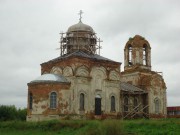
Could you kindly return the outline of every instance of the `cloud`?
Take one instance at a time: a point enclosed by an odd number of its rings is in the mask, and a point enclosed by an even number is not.
[[[59,47],[59,41],[60,37],[59,32],[62,31],[67,32],[68,27],[78,22],[79,17],[77,13],[81,8],[84,12],[82,21],[87,24],[93,27],[98,36],[103,40],[101,54],[105,57],[121,62],[124,62],[124,46],[130,37],[139,34],[146,38],[149,42],[152,48],[152,66],[154,71],[163,71],[164,78],[167,84],[168,102],[169,105],[176,105],[180,104],[178,97],[180,94],[178,90],[179,78],[180,74],[178,71],[180,64],[179,55],[180,45],[180,0],[173,0],[173,2],[167,0],[149,1],[138,0],[134,1],[130,0],[98,0],[85,1],[81,0],[73,1],[68,0],[64,1],[50,0],[52,1],[44,0],[35,1],[29,0],[16,0],[12,1],[8,0],[0,0],[0,61],[1,61],[0,68],[0,104],[14,104],[19,107],[25,107],[27,103],[27,83],[34,79],[40,75],[40,64],[44,62],[59,56],[59,52],[55,49]]]

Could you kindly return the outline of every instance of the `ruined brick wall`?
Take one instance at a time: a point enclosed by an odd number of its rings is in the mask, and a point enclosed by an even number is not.
[[[70,87],[71,95],[71,104],[70,111],[76,114],[83,114],[90,113],[94,112],[95,104],[95,97],[98,93],[101,96],[102,100],[102,112],[106,112],[104,113],[110,112],[110,98],[111,96],[115,96],[116,102],[116,107],[117,113],[119,110],[119,91],[120,69],[120,63],[113,62],[107,61],[94,60],[80,57],[73,57],[68,59],[62,60],[55,62],[42,64],[42,73],[45,72],[49,72],[54,73],[61,74],[67,78],[71,83],[71,89]],[[85,107],[84,111],[80,111],[79,108],[79,103],[80,95],[82,92],[85,96]]]
[[[69,112],[69,100],[70,99],[66,98],[70,93],[69,89],[70,85],[69,83],[64,84],[60,83],[57,83],[49,82],[47,83],[29,83],[28,86],[28,99],[27,116],[27,120],[34,120],[38,119],[38,116],[46,116],[64,114],[68,114]],[[57,108],[51,109],[50,106],[50,96],[51,92],[56,92],[57,94]],[[30,93],[32,94],[33,98],[32,108],[31,110],[29,106],[30,98],[29,100]]]
[[[94,59],[90,59],[82,57],[74,56],[75,57],[71,57],[58,60],[55,61],[51,61],[44,63],[41,64],[41,74],[53,72],[53,69],[57,67],[60,73],[61,72],[66,72],[63,70],[66,70],[66,67],[70,67],[72,70],[73,75],[74,75],[78,67],[83,66],[87,67],[89,70],[93,67],[95,66],[97,67],[101,67],[101,66],[107,69],[107,72],[111,70],[115,70],[119,72],[120,72],[120,63],[111,61],[98,60]]]
[[[138,35],[137,35],[132,38],[131,37],[127,43],[126,43],[124,51],[124,60],[125,64],[124,69],[125,70],[122,74],[122,81],[130,83],[138,87],[147,91],[148,93],[148,99],[149,111],[150,117],[160,117],[160,116],[164,117],[167,113],[166,108],[166,85],[162,76],[157,73],[153,71],[151,71],[151,48],[149,43],[145,38]]]
[[[149,111],[150,117],[166,117],[167,112],[166,107],[167,106],[166,99],[166,86],[163,78],[162,77],[162,76],[155,72],[151,71],[141,72],[143,71],[138,71],[130,72],[126,71],[122,73],[122,81],[127,82],[132,82],[132,84],[147,91],[148,93],[148,99]],[[155,107],[155,103],[158,99],[159,103],[159,112],[156,112]]]
[[[41,68],[42,74],[49,73],[58,74],[64,76],[70,82],[69,84],[47,83],[28,84],[28,93],[33,93],[33,109],[28,109],[28,113],[27,120],[42,120],[47,119],[54,118],[58,119],[66,115],[72,115],[76,116],[81,115],[87,116],[93,114],[94,116],[95,108],[95,98],[98,94],[101,98],[101,109],[103,116],[117,116],[121,109],[119,102],[120,102],[120,84],[119,86],[120,80],[120,63],[115,62],[111,61],[97,60],[80,57],[72,57],[64,59],[55,61],[51,61],[41,64]],[[54,90],[58,95],[58,105],[56,109],[50,109],[49,106],[50,101],[49,100],[49,95]],[[84,94],[84,110],[80,110],[80,94]],[[111,112],[111,96],[115,96],[115,111]],[[29,104],[29,98],[28,101]]]
[[[154,72],[150,72],[152,73],[148,75],[149,74],[141,74],[140,78],[140,82],[139,83],[144,89],[148,91],[149,99],[148,98],[149,106],[149,113],[153,115],[153,116],[157,115],[159,117],[160,114],[164,116],[162,117],[166,116],[167,112],[166,105],[167,107],[166,98],[166,85],[163,78],[160,74]],[[156,103],[157,99],[159,102],[159,112],[156,112]]]

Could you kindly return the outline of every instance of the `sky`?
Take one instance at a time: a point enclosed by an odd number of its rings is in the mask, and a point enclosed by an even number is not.
[[[179,52],[180,48],[180,0],[95,0],[0,0],[0,105],[14,105],[23,108],[27,106],[27,83],[40,76],[40,64],[50,60],[59,56],[60,52],[57,48],[59,48],[60,32],[66,32],[71,25],[78,23],[79,19],[78,11],[83,9],[82,22],[91,26],[97,34],[97,36],[103,40],[102,44],[101,55],[113,60],[124,63],[124,47],[129,38],[138,34],[144,37],[151,44],[151,52],[152,70],[154,71],[163,72],[163,77],[166,83],[167,89],[167,102],[168,106],[180,106],[180,92],[179,88],[180,84],[180,56]],[[122,71],[125,69],[123,63],[121,66]]]

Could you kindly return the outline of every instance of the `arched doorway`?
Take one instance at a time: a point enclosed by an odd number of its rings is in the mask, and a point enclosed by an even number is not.
[[[96,95],[95,100],[95,115],[101,115],[101,96],[100,95]]]

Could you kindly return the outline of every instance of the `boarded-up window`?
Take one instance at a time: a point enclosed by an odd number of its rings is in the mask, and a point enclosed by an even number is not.
[[[50,108],[53,109],[57,107],[57,96],[56,92],[52,92],[50,95]]]
[[[32,109],[33,103],[33,96],[31,92],[29,95],[29,109]]]
[[[160,109],[160,103],[159,99],[155,99],[155,113],[159,113]]]
[[[81,111],[84,110],[84,94],[82,92],[80,95],[80,109]]]
[[[113,96],[111,96],[111,111],[115,111],[115,97]]]

